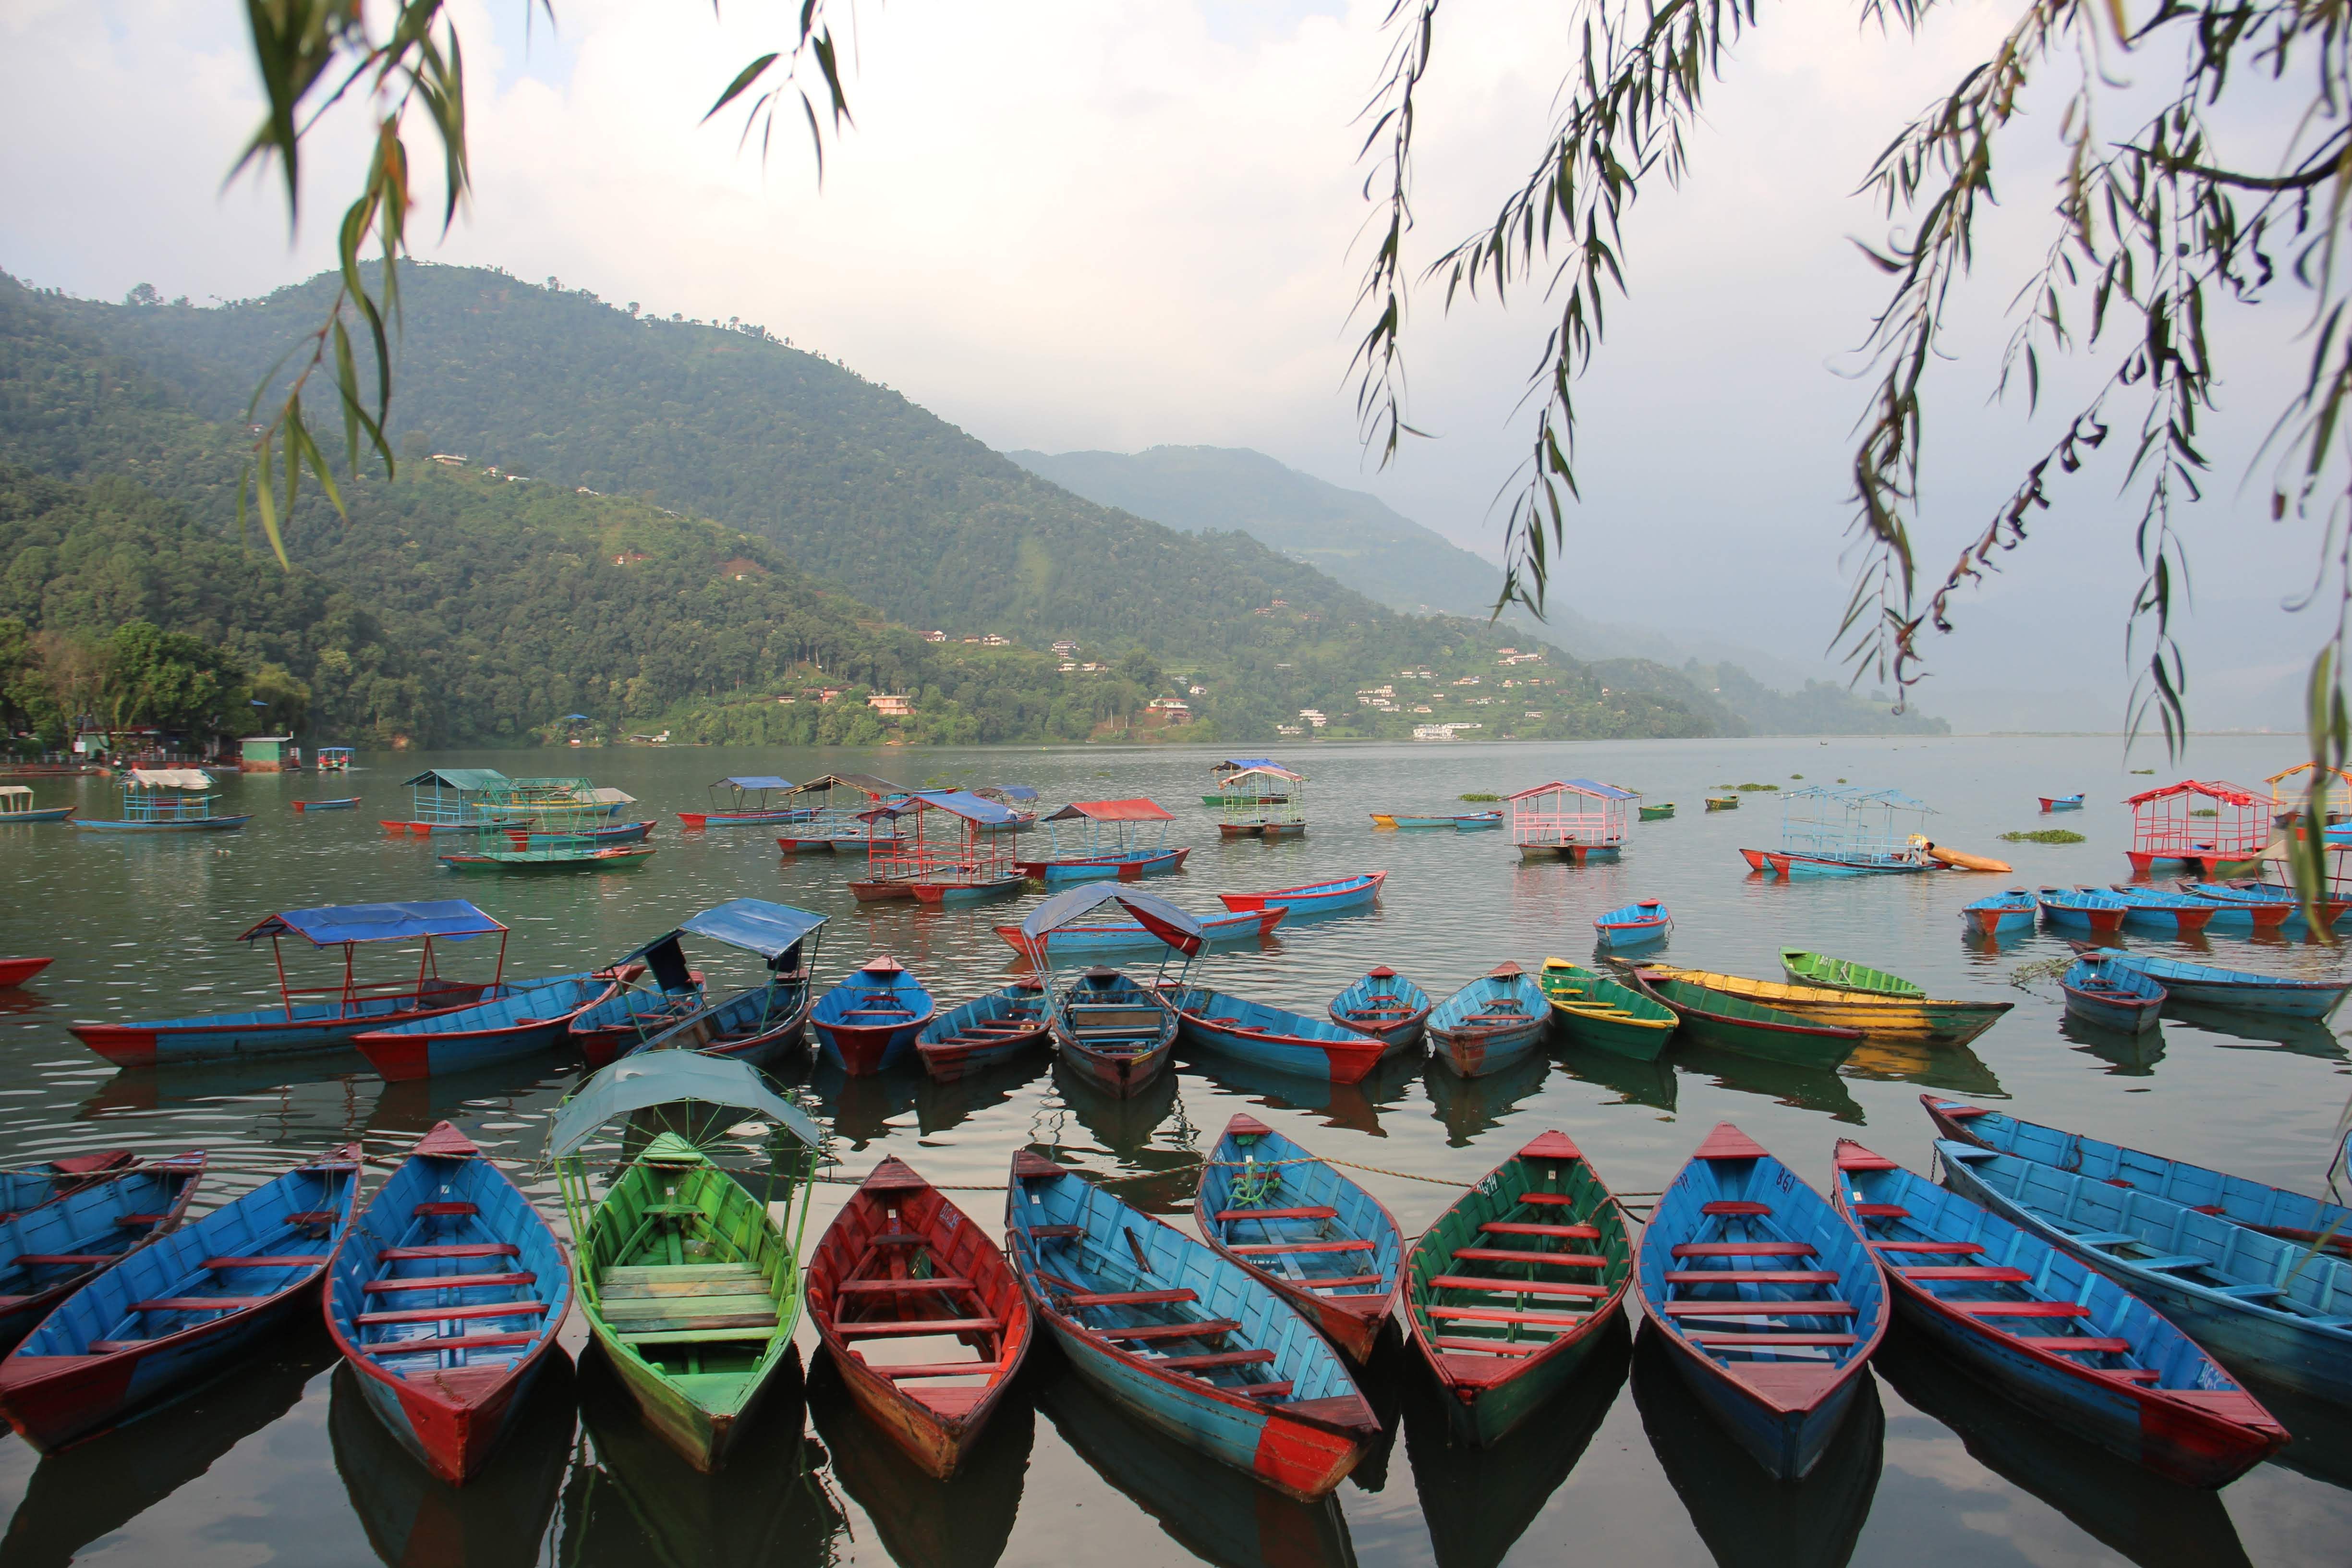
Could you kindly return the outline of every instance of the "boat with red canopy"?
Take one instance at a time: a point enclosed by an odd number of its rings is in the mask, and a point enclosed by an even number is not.
[[[909,898],[932,908],[955,907],[1019,893],[1027,880],[999,837],[1016,827],[1023,813],[966,791],[922,790],[859,815],[872,826],[891,822],[894,834],[870,840],[866,875],[848,885],[859,902]],[[911,837],[897,834],[896,821],[911,816],[915,827]]]
[[[1190,852],[1189,847],[1167,847],[1166,832],[1173,815],[1149,798],[1130,798],[1070,803],[1044,818],[1050,840],[1045,856],[1015,862],[1024,876],[1048,883],[1110,879],[1129,881],[1180,870]]]
[[[331,907],[275,913],[240,935],[240,941],[271,940],[282,1005],[257,1010],[127,1024],[84,1022],[68,1026],[69,1032],[96,1053],[121,1067],[142,1067],[335,1049],[362,1033],[397,1022],[447,1013],[511,994],[518,988],[501,982],[508,928],[463,899]],[[493,935],[499,938],[498,964],[489,982],[453,982],[438,974],[436,942],[469,941]],[[280,939],[299,936],[316,949],[341,949],[343,961],[341,984],[296,987],[288,975]],[[354,973],[357,947],[378,942],[414,942],[421,948],[413,980],[360,983]]]
[[[2234,784],[2190,779],[2147,790],[2126,798],[2134,818],[2133,842],[2127,855],[2134,877],[2147,877],[2158,869],[2184,868],[2217,878],[2246,874],[2248,867],[2259,871],[2259,858],[2272,837],[2272,805],[2268,795]]]

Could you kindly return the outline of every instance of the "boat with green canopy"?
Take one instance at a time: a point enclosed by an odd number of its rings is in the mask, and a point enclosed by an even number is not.
[[[1657,1059],[1678,1025],[1675,1011],[1610,977],[1561,958],[1547,958],[1538,979],[1563,1031],[1575,1043],[1644,1062]]]
[[[572,1234],[573,1287],[593,1336],[649,1426],[700,1471],[717,1471],[788,1360],[802,1306],[800,1258],[820,1132],[809,1117],[746,1063],[680,1049],[626,1056],[589,1078],[558,1107],[547,1142]],[[765,1166],[741,1174],[762,1189],[754,1192],[723,1159]],[[771,1216],[771,1204],[782,1204],[783,1225]]]
[[[1922,987],[1901,977],[1850,960],[1841,959],[1800,949],[1789,948],[1780,951],[1781,964],[1792,982],[1804,985],[1915,1000],[1925,1000],[1927,994]]]

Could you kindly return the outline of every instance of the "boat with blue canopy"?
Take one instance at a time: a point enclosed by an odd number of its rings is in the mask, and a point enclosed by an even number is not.
[[[1292,1498],[1311,1502],[1327,1496],[1360,1460],[1382,1426],[1338,1353],[1283,1297],[1239,1264],[1026,1148],[1013,1155],[1007,1210],[1007,1248],[1034,1311],[1078,1373],[1127,1415]]]
[[[1223,838],[1255,837],[1269,841],[1303,837],[1307,829],[1304,805],[1305,776],[1265,759],[1246,766],[1219,765],[1224,801],[1219,832]]]
[[[317,1283],[351,1218],[362,1178],[358,1145],[346,1144],[278,1176],[191,1224],[142,1246],[67,1297],[0,1365],[0,1412],[26,1441],[45,1453],[104,1430],[152,1405],[174,1397],[284,1336],[299,1310],[318,1311]]]
[[[1050,839],[1045,855],[1015,862],[1023,875],[1053,886],[1063,882],[1109,879],[1130,881],[1181,870],[1191,850],[1186,847],[1169,847],[1166,843],[1167,826],[1174,816],[1150,799],[1136,797],[1114,800],[1074,802],[1044,817]]]
[[[125,1024],[82,1022],[68,1026],[69,1032],[97,1054],[121,1067],[144,1067],[338,1049],[361,1033],[393,1021],[444,1014],[509,994],[519,988],[501,983],[508,928],[463,899],[326,907],[280,912],[259,921],[238,938],[249,943],[267,937],[272,943],[282,1002],[265,1009]],[[438,973],[436,942],[461,942],[493,935],[499,939],[496,969],[488,983],[446,980]],[[280,940],[298,936],[317,950],[341,949],[342,973],[339,984],[296,986],[289,977]],[[420,948],[415,975],[404,981],[359,982],[355,976],[355,951],[363,944],[415,943]]]
[[[893,835],[870,841],[866,876],[848,883],[853,896],[860,902],[908,898],[931,908],[951,908],[1020,893],[1026,880],[1008,847],[996,837],[1019,816],[1012,808],[966,791],[919,790],[901,799],[879,805],[860,816],[873,823],[892,822]],[[900,818],[913,819],[912,836],[898,832],[895,825]]]
[[[2210,1489],[2227,1485],[2286,1444],[2287,1430],[2184,1332],[2131,1292],[2034,1235],[1849,1140],[1839,1140],[1833,1158],[1832,1203],[1862,1233],[1879,1264],[1898,1315],[1924,1337],[2022,1408],[2173,1481]]]
[[[777,795],[788,797],[798,788],[792,781],[776,775],[741,775],[722,778],[707,786],[714,803],[709,811],[698,813],[679,812],[678,818],[687,830],[730,826],[777,825],[807,821],[815,816],[818,808],[813,805],[788,805],[778,802]],[[721,788],[730,792],[726,806],[718,804]]]
[[[251,814],[215,815],[215,778],[202,768],[131,769],[121,776],[122,816],[115,819],[89,818],[76,815],[67,818],[70,826],[80,831],[140,834],[238,831],[251,820]]]
[[[1659,1331],[1683,1379],[1742,1447],[1776,1479],[1798,1481],[1812,1469],[1845,1417],[1887,1324],[1890,1304],[1876,1262],[1851,1221],[1734,1125],[1725,1121],[1709,1133],[1659,1201],[1642,1234],[1634,1280],[1643,1310]]]
[[[739,898],[701,911],[680,922],[679,930],[751,954],[762,961],[764,978],[638,1041],[624,1041],[619,1055],[625,1056],[643,1049],[684,1048],[764,1066],[803,1046],[813,999],[812,978],[828,917],[766,900]]]

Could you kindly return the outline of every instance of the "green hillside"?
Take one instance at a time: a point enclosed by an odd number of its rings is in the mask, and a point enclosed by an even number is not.
[[[249,349],[291,321],[284,302],[216,311],[96,305],[0,282],[0,460],[16,463],[0,548],[43,551],[0,615],[86,639],[105,631],[105,605],[138,602],[159,626],[205,636],[247,662],[277,661],[312,688],[314,723],[354,739],[487,742],[530,737],[563,712],[587,712],[602,731],[744,741],[1041,741],[1136,736],[1160,720],[1150,700],[1181,697],[1200,720],[1186,737],[1269,741],[1310,708],[1332,714],[1328,734],[1396,735],[1432,720],[1481,724],[1479,737],[1705,733],[1707,721],[1670,699],[1610,691],[1561,655],[1546,658],[1541,707],[1489,716],[1473,690],[1499,658],[1495,629],[1472,621],[1393,616],[1235,535],[1200,541],[1063,496],[904,402],[814,358],[737,331],[635,324],[623,312],[483,273],[429,268],[409,290],[409,351],[401,373],[406,451],[474,447],[464,468],[409,460],[395,483],[366,476],[346,485],[350,521],[312,496],[287,531],[307,608],[277,593],[223,592],[211,601],[152,590],[156,580],[247,584],[278,569],[233,539],[240,434],[205,416],[242,410]],[[805,570],[810,550],[676,510],[755,492],[819,542],[854,540],[876,505],[911,508],[909,561],[941,552],[913,499],[923,489],[995,490],[939,530],[989,545],[958,558],[1011,559],[1034,612],[1008,647],[932,643]],[[599,430],[629,462],[580,474],[533,472],[475,438],[432,434],[423,416],[446,403],[475,405],[537,430],[526,450],[588,449]],[[1354,694],[1399,668],[1426,669],[1447,696],[1431,703],[1361,705]],[[579,320],[616,332],[600,374],[562,348]],[[884,722],[860,705],[867,688],[913,696],[914,720]],[[1066,572],[1039,535],[1102,536]],[[366,605],[365,626],[324,641],[331,604]],[[769,362],[757,396],[740,386],[738,358]],[[1075,659],[1043,651],[1051,634],[1078,638]],[[460,352],[469,331],[483,343],[478,365]],[[534,343],[554,362],[529,374]],[[448,356],[430,369],[420,341]],[[827,439],[832,463],[808,458]]]

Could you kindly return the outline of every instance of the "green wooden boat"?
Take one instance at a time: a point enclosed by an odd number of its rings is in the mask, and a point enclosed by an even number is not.
[[[1923,988],[1903,978],[1853,961],[1839,959],[1801,949],[1782,949],[1780,955],[1784,970],[1792,981],[1807,985],[1923,1001],[1927,997]]]
[[[1739,803],[1738,795],[1704,797],[1706,810],[1709,812],[1734,810],[1738,809]]]
[[[1548,958],[1538,979],[1564,1033],[1575,1043],[1643,1061],[1654,1060],[1663,1052],[1679,1020],[1670,1008],[1595,971],[1559,958]]]
[[[1638,807],[1639,819],[1643,821],[1663,820],[1674,817],[1675,811],[1675,803],[1664,803],[1657,805],[1642,805]]]
[[[798,1109],[770,1089],[748,1064],[685,1051],[656,1051],[625,1058],[593,1076],[561,1106],[549,1142],[573,1239],[573,1285],[590,1328],[648,1426],[701,1472],[718,1471],[792,1354],[792,1339],[803,1307],[798,1251],[807,1218],[816,1129]],[[799,1145],[769,1163],[770,1198],[781,1194],[792,1237],[771,1217],[769,1204],[713,1162],[704,1143],[742,1153],[746,1111],[775,1123],[774,1141]],[[599,1197],[592,1197],[588,1143],[618,1117],[620,1158]]]
[[[1681,1029],[1695,1041],[1732,1052],[1805,1067],[1833,1068],[1843,1062],[1864,1037],[1861,1030],[1822,1023],[1682,980],[1635,968],[1628,970],[1633,988],[1676,1013]]]
[[[1421,1236],[1407,1259],[1407,1313],[1413,1339],[1443,1388],[1456,1432],[1480,1448],[1498,1444],[1568,1382],[1618,1314],[1632,1275],[1633,1253],[1617,1202],[1567,1135],[1546,1131],[1470,1189]]]

